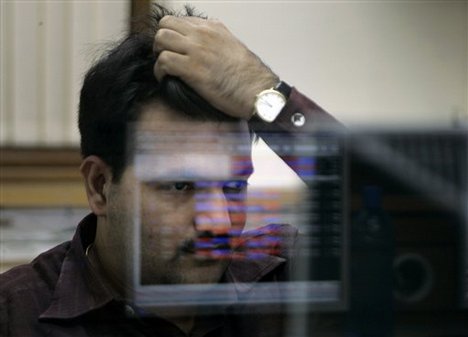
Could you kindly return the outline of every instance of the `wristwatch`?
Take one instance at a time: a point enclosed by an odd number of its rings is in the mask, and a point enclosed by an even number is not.
[[[285,105],[289,96],[291,91],[291,87],[285,82],[281,81],[274,87],[263,91],[259,93],[256,97],[255,104],[254,103],[255,114],[264,121],[270,123],[274,121],[277,117]]]

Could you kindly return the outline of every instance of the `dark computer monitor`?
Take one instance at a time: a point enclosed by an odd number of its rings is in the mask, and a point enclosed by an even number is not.
[[[386,306],[408,311],[451,310],[468,306],[468,185],[467,181],[468,131],[452,129],[406,129],[354,130],[348,134],[346,144],[347,159],[350,242],[350,308],[365,314],[365,307],[372,308]]]

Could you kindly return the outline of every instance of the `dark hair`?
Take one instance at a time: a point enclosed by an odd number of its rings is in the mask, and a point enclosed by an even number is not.
[[[160,19],[166,15],[206,17],[196,14],[191,7],[186,6],[185,11],[181,13],[172,11],[154,3],[151,14],[148,16],[147,23],[141,31],[131,34],[106,52],[90,69],[85,76],[80,96],[79,113],[79,127],[81,138],[81,150],[82,156],[96,155],[103,159],[112,168],[114,181],[118,181],[126,165],[126,156],[127,126],[129,122],[137,121],[142,107],[150,102],[160,100],[170,107],[198,120],[235,121],[239,120],[226,115],[212,106],[182,81],[176,77],[166,76],[160,84],[153,75],[153,68],[158,56],[153,51],[153,38],[158,29]]]

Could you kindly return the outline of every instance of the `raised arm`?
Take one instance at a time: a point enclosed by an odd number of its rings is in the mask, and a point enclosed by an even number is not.
[[[258,95],[265,90],[276,87],[280,82],[280,78],[252,52],[229,31],[221,22],[197,17],[182,17],[166,16],[160,22],[160,28],[154,39],[154,51],[160,54],[154,68],[154,73],[157,79],[161,81],[165,75],[177,76],[182,80],[213,106],[231,116],[249,121],[251,128],[261,136],[268,144],[271,140],[267,135],[272,132],[292,136],[298,133],[308,133],[327,128],[341,128],[341,124],[319,106],[293,87],[286,89],[285,100],[273,121],[268,122],[258,116],[256,105]]]

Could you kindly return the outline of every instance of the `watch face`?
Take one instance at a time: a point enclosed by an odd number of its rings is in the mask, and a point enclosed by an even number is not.
[[[285,105],[286,101],[285,97],[279,92],[275,90],[269,89],[271,90],[266,90],[259,94],[255,103],[255,108],[258,115],[261,118],[265,121],[270,122],[274,121]]]

